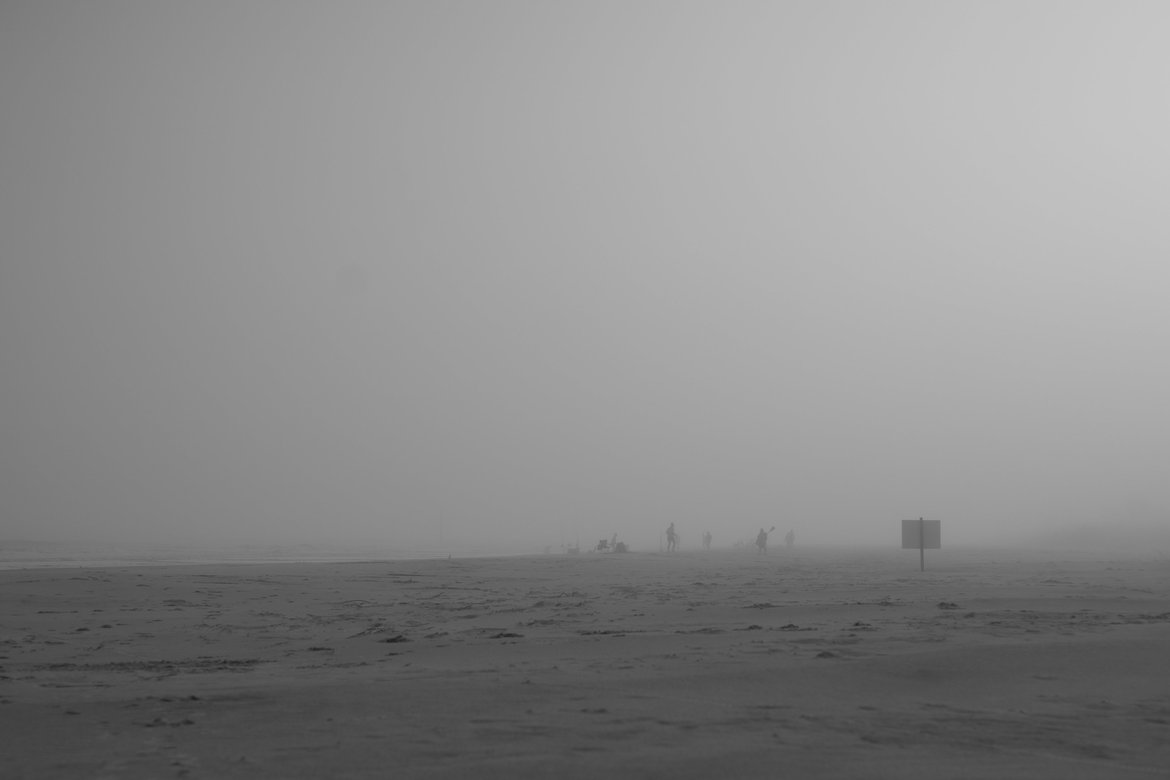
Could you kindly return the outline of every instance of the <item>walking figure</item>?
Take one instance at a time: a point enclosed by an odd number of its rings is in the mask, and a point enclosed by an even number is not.
[[[667,551],[672,552],[676,550],[678,538],[674,526],[673,521],[669,526],[666,532],[667,540]]]
[[[767,546],[768,534],[775,529],[774,525],[769,531],[765,532],[762,528],[760,529],[755,542],[759,553],[767,553]]]

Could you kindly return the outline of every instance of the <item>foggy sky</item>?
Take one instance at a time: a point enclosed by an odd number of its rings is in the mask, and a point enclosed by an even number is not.
[[[1167,520],[1170,506],[1170,311],[1170,6],[1138,2],[276,2],[23,2],[0,4],[0,538],[267,541],[362,539],[408,544],[514,538],[539,546],[618,535],[647,550],[672,520],[691,546],[709,529],[720,546],[773,525],[804,540],[899,544],[901,518],[941,518],[945,543],[981,543],[1074,523]]]

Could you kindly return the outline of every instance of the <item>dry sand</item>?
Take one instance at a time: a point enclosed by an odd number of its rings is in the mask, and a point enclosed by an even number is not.
[[[1166,558],[1122,559],[943,550],[928,552],[926,572],[919,572],[916,551],[799,550],[760,556],[750,552],[627,554],[346,563],[11,570],[0,573],[0,723],[4,737],[0,775],[6,778],[517,777],[1149,778],[1170,776],[1170,565]]]

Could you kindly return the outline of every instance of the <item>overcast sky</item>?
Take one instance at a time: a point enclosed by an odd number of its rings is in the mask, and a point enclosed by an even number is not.
[[[502,2],[160,2],[7,0],[0,5],[0,538],[267,541],[365,539],[404,544],[486,540],[495,534],[539,546],[618,535],[647,550],[672,520],[692,546],[709,529],[720,546],[774,525],[805,540],[899,544],[901,518],[941,518],[945,543],[984,542],[1067,524],[1170,518],[1170,5],[1160,2]]]

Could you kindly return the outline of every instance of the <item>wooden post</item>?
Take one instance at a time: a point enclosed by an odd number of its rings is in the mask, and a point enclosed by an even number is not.
[[[924,519],[920,517],[919,524],[920,555],[920,571],[924,571],[924,552],[925,548]]]

